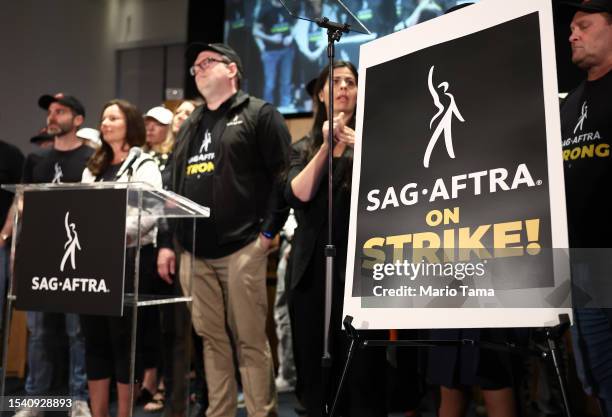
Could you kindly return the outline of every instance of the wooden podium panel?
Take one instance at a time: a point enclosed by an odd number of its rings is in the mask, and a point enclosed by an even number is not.
[[[27,319],[26,312],[22,311],[13,310],[10,328],[8,349],[7,356],[7,364],[6,375],[9,377],[16,377],[21,379],[25,378],[27,359],[27,342],[28,338],[27,331]]]

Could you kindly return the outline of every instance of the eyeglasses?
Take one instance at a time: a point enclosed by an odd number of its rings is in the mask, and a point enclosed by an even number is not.
[[[225,60],[219,59],[217,59],[212,57],[208,57],[204,59],[199,63],[190,67],[189,72],[191,76],[195,76],[198,71],[204,71],[209,67],[213,65],[213,63],[222,63],[227,64],[231,63]]]

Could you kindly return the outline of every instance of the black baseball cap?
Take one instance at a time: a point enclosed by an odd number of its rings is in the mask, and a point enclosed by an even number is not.
[[[186,52],[186,57],[187,61],[191,66],[199,54],[204,51],[214,51],[228,58],[230,62],[234,62],[236,65],[240,74],[244,74],[241,60],[236,51],[227,44],[219,43],[210,43],[194,42],[189,45]]]
[[[46,128],[43,128],[34,136],[30,139],[30,143],[35,144],[41,142],[49,141],[54,139],[55,135],[48,133]]]
[[[38,104],[42,109],[47,110],[52,103],[56,102],[72,109],[76,115],[80,115],[85,117],[85,109],[81,102],[73,96],[62,94],[64,93],[58,93],[54,95],[45,94],[41,96],[38,101]]]
[[[589,13],[595,13],[606,12],[612,14],[612,0],[583,0],[580,2],[575,2],[565,1],[561,3],[577,11],[581,11]]]

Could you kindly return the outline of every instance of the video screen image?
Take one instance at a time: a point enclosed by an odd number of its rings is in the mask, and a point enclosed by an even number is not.
[[[226,0],[225,33],[224,40],[235,49],[242,59],[245,72],[242,85],[242,89],[273,104],[285,115],[308,113],[312,110],[312,100],[305,87],[327,64],[327,31],[313,22],[292,17],[279,0]],[[439,16],[448,9],[467,1],[455,0],[341,0],[372,34],[353,32],[343,35],[335,48],[335,59],[348,60],[358,67],[359,46],[364,43]],[[284,2],[300,16],[325,17],[334,22],[345,23],[351,20],[346,11],[336,1],[322,0],[290,0]]]

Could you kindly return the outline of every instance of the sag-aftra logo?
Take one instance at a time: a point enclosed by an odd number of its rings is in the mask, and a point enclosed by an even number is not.
[[[581,106],[581,113],[573,130],[574,136],[563,140],[563,157],[564,161],[594,158],[606,158],[610,157],[610,146],[607,142],[602,142],[602,137],[599,131],[584,131],[584,124],[588,117],[588,105],[586,99]],[[578,146],[570,147],[577,144]]]
[[[453,116],[463,123],[465,121],[458,108],[453,95],[448,92],[449,84],[446,80],[434,88],[433,77],[434,66],[431,66],[429,71],[428,80],[428,87],[434,103],[438,110],[436,114],[431,119],[429,127],[431,129],[435,121],[439,118],[437,126],[434,130],[426,149],[423,161],[424,167],[428,168],[432,151],[441,135],[444,135],[444,140],[447,152],[450,158],[455,159],[452,138],[452,128]],[[447,108],[442,105],[440,99],[437,89],[441,89],[443,94],[448,97],[449,101]]]
[[[65,252],[61,261],[60,267],[60,271],[63,272],[65,267],[66,261],[70,258],[70,263],[72,270],[76,270],[76,265],[75,261],[76,251],[81,249],[75,223],[70,223],[69,218],[69,211],[67,211],[65,215],[65,219],[64,223],[67,236],[67,240],[64,245]]]
[[[31,289],[39,291],[52,291],[73,292],[77,291],[98,293],[101,292],[108,293],[109,291],[104,279],[88,278],[59,278],[56,276],[34,276],[32,279]],[[66,211],[64,218],[64,227],[66,234],[66,240],[63,246],[64,252],[60,262],[59,271],[64,272],[69,266],[75,273],[77,270],[76,255],[78,251],[82,250],[77,229],[77,226],[75,222],[70,221],[70,211]]]
[[[460,172],[447,178],[436,178],[425,184],[410,182],[400,187],[387,187],[386,190],[372,189],[367,194],[368,205],[365,210],[374,211],[418,204],[423,199],[431,203],[441,200],[447,201],[456,199],[464,195],[470,195],[477,196],[515,190],[521,187],[532,187],[542,185],[542,180],[534,179],[526,163],[518,163],[514,168],[496,167],[490,169],[473,172]],[[424,152],[423,164],[425,168],[430,168],[430,161],[433,150],[440,138],[444,136],[444,144],[449,157],[455,160],[455,153],[452,134],[452,125],[455,118],[462,122],[466,122],[457,105],[454,95],[449,92],[450,86],[449,81],[443,81],[436,86],[433,80],[435,66],[431,65],[427,79],[428,88],[437,111],[429,122],[429,130],[435,127]],[[443,106],[440,95],[446,96],[448,103]]]

